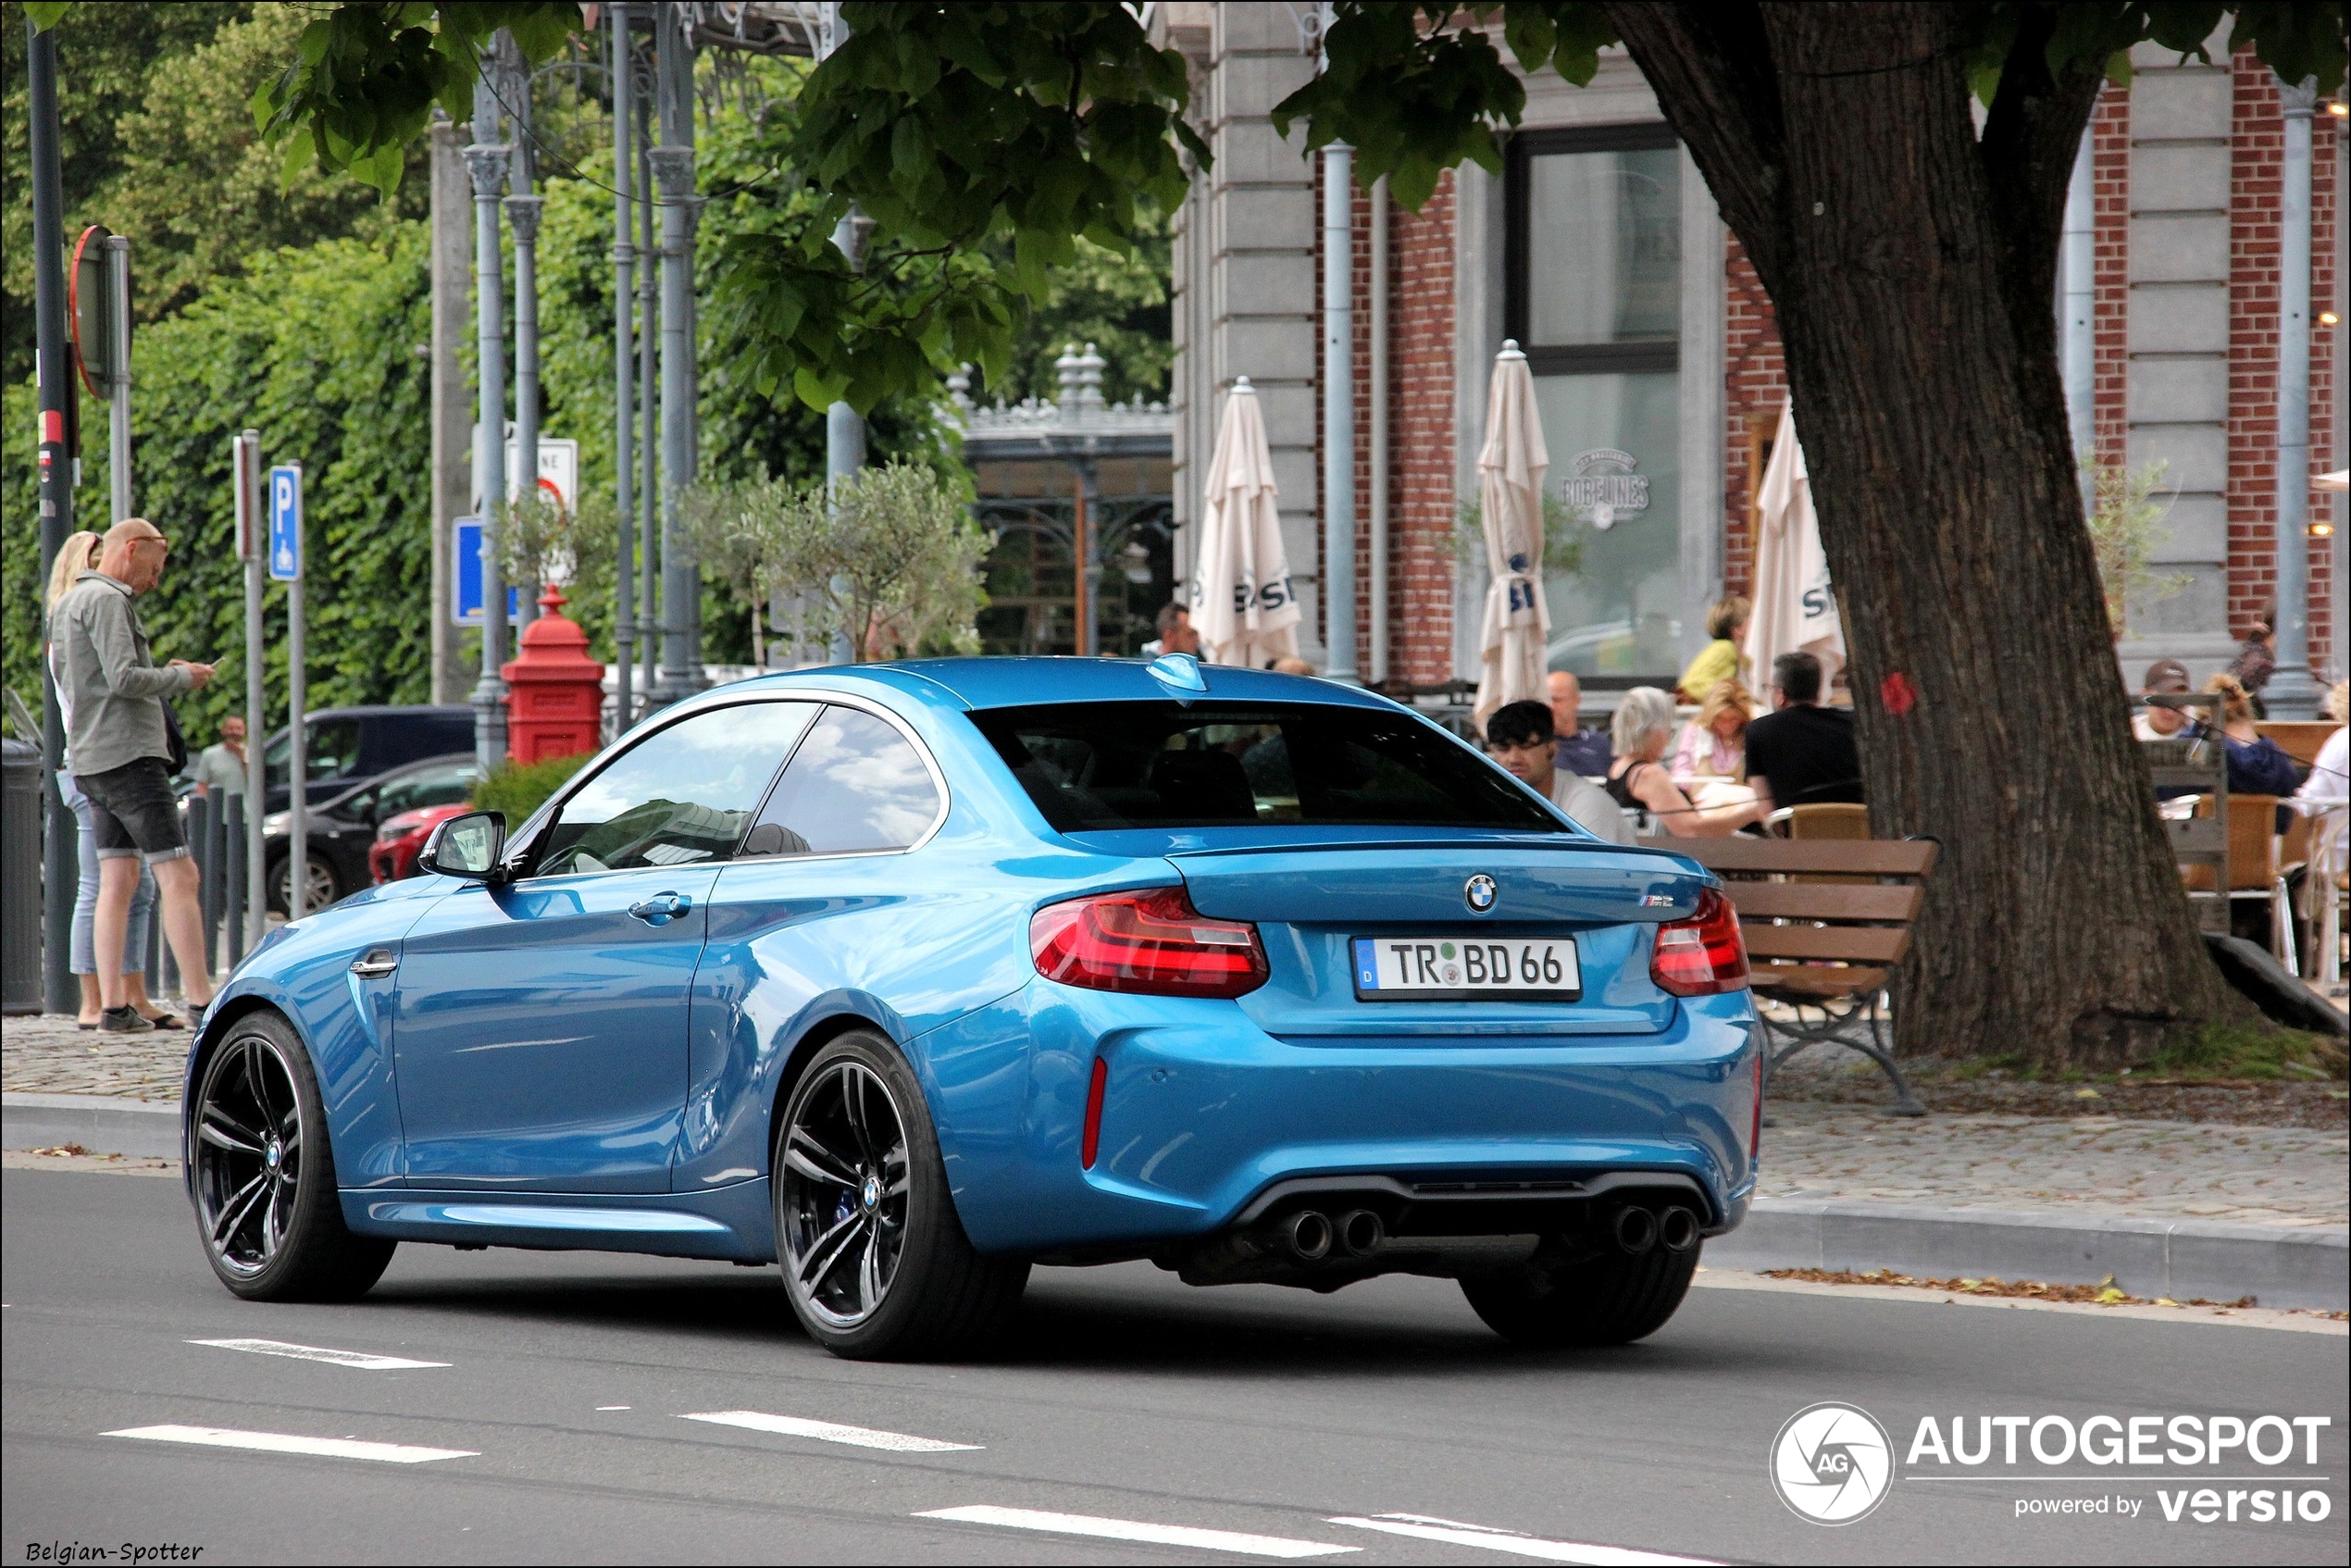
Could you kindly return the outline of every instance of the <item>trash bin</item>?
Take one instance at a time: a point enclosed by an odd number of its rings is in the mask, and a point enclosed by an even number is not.
[[[9,1015],[38,1014],[43,1005],[42,756],[39,747],[19,740],[0,737],[0,1011]]]

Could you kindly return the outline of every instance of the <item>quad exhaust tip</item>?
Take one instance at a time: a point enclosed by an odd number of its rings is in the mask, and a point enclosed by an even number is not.
[[[1330,1253],[1334,1240],[1334,1229],[1329,1218],[1320,1212],[1309,1209],[1300,1211],[1289,1216],[1281,1226],[1282,1238],[1293,1256],[1304,1263],[1319,1263]]]
[[[1377,1252],[1386,1238],[1384,1221],[1377,1212],[1361,1208],[1346,1212],[1337,1222],[1336,1230],[1337,1245],[1344,1253],[1353,1258],[1366,1258]]]
[[[1613,1225],[1614,1236],[1618,1245],[1625,1253],[1637,1256],[1648,1252],[1658,1242],[1660,1227],[1657,1216],[1646,1208],[1629,1205],[1617,1211]]]
[[[1686,1253],[1698,1246],[1702,1227],[1698,1215],[1688,1208],[1677,1205],[1665,1209],[1658,1225],[1659,1240],[1672,1252]]]

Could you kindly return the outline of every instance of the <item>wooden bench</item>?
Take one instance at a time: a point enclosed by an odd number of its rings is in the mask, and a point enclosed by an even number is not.
[[[1915,918],[1940,847],[1932,840],[1777,840],[1736,836],[1718,839],[1648,838],[1642,843],[1685,855],[1723,876],[1725,892],[1740,916],[1754,992],[1787,1007],[1794,1019],[1763,1015],[1769,1044],[1765,1077],[1799,1051],[1818,1042],[1842,1045],[1874,1060],[1894,1085],[1896,1115],[1925,1114],[1893,1058],[1886,1036],[1883,1000],[1891,973],[1907,956]],[[1817,1024],[1806,1016],[1808,1008],[1819,1011]]]

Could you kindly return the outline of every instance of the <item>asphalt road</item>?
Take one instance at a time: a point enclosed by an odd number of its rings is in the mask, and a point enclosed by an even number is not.
[[[1524,1355],[1487,1333],[1448,1282],[1386,1278],[1326,1298],[1267,1288],[1188,1288],[1147,1265],[1037,1272],[1017,1345],[989,1364],[866,1366],[830,1359],[795,1329],[773,1271],[654,1260],[405,1247],[371,1297],[349,1307],[241,1304],[208,1276],[177,1182],[126,1176],[9,1170],[5,1176],[5,1332],[0,1348],[0,1558],[40,1561],[53,1544],[202,1548],[193,1561],[1245,1562],[1340,1555],[1360,1562],[1638,1562],[1591,1546],[1730,1562],[2342,1562],[2345,1550],[2346,1354],[2342,1336],[1743,1289],[1698,1289],[1668,1328],[1643,1345],[1602,1353]],[[1849,1400],[1883,1422],[1903,1459],[1922,1416],[2148,1414],[2325,1416],[2315,1463],[2163,1467],[1982,1466],[1903,1463],[1876,1512],[1836,1529],[1800,1520],[1773,1490],[1766,1457],[1789,1417],[1820,1400]],[[2252,1475],[2262,1487],[2290,1474],[2328,1500],[2322,1523],[2165,1522],[2158,1494]],[[444,1450],[415,1462],[196,1445],[186,1428]],[[447,1365],[378,1370],[191,1342],[255,1338]],[[2138,1516],[2017,1514],[2034,1499],[2140,1502]],[[687,1418],[753,1412],[753,1426]]]

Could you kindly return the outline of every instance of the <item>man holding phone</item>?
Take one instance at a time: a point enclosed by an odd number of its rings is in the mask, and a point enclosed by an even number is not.
[[[120,965],[130,910],[143,858],[155,879],[166,935],[181,970],[184,997],[197,1012],[208,1005],[214,989],[205,953],[198,877],[171,786],[172,753],[165,703],[168,697],[203,687],[214,666],[177,659],[158,669],[132,601],[159,583],[169,549],[166,537],[146,519],[129,518],[108,529],[95,568],[82,572],[55,608],[52,629],[71,721],[67,743],[76,782],[93,805],[100,877],[94,932],[104,1032],[138,1032],[155,1027],[129,1003]]]

